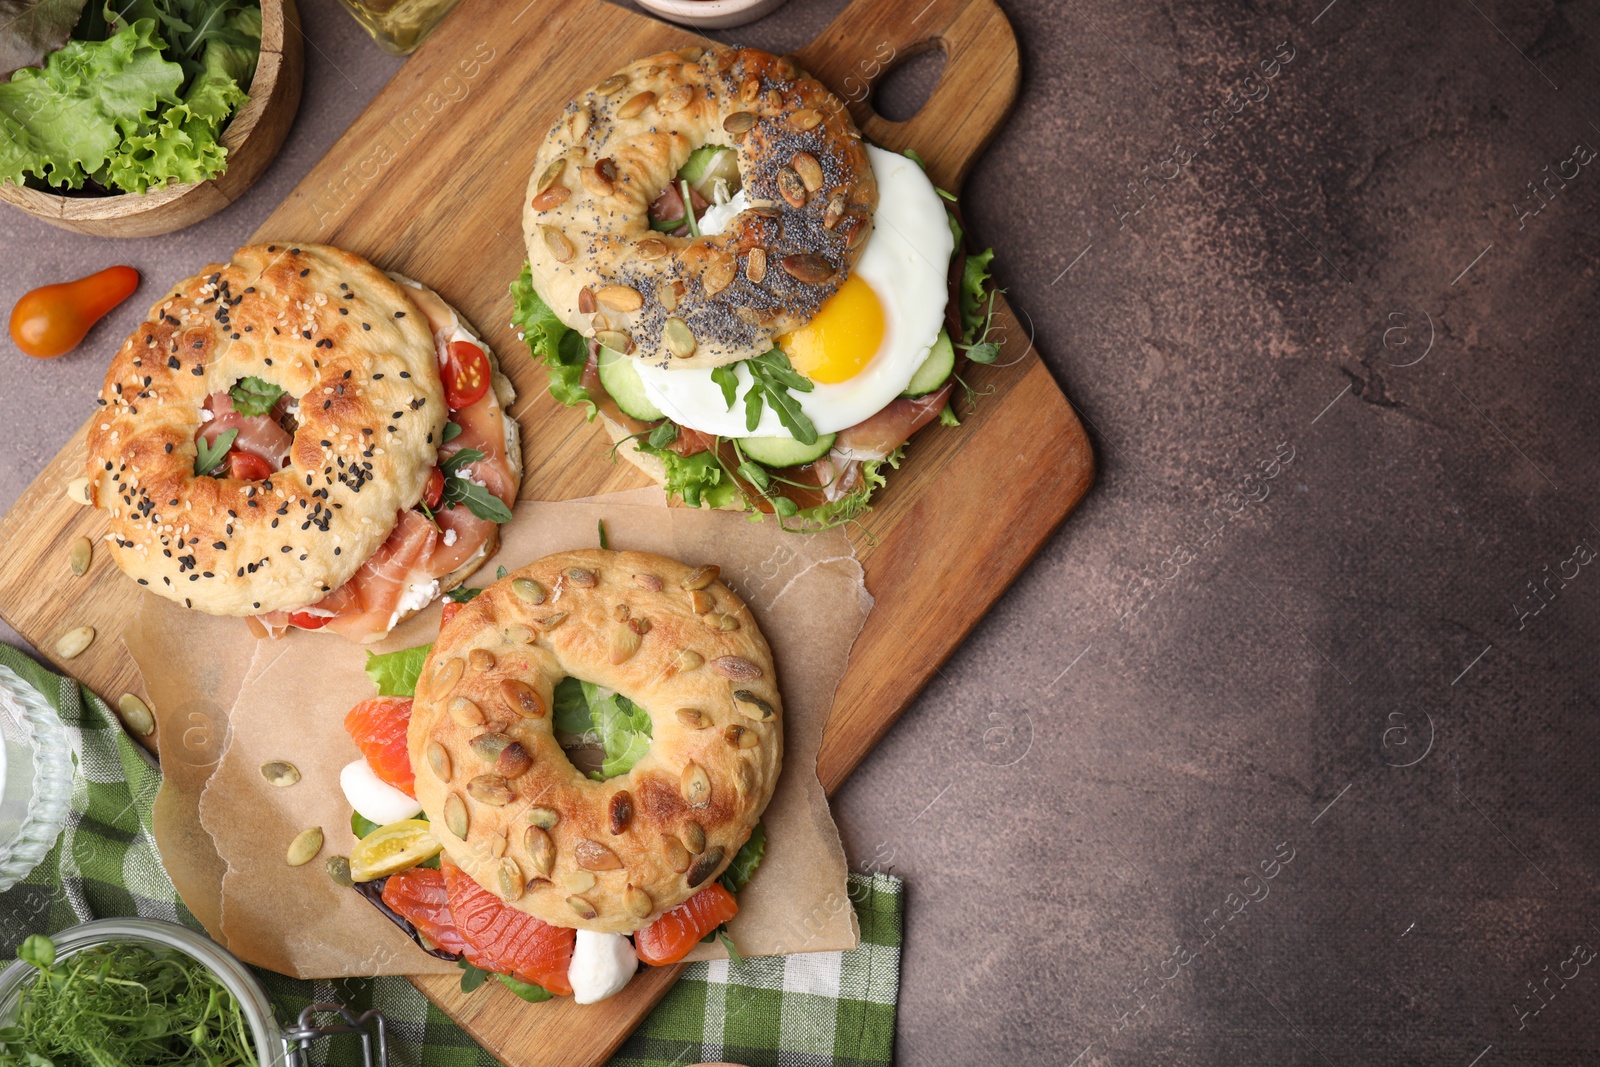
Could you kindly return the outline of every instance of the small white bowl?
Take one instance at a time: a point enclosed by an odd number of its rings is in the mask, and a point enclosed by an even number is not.
[[[740,26],[767,15],[783,5],[787,0],[636,0],[638,6],[669,21],[705,29],[716,29]]]

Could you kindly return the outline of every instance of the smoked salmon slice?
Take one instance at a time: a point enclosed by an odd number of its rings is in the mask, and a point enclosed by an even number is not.
[[[719,882],[713,882],[682,904],[665,913],[633,936],[638,957],[648,964],[660,966],[679,962],[708,934],[738,914],[737,899]]]
[[[417,867],[401,871],[387,878],[381,894],[384,904],[411,923],[432,945],[443,951],[459,955],[467,948],[455,924],[450,909],[444,875],[439,870]]]
[[[446,859],[440,859],[453,920],[465,944],[461,954],[474,966],[493,972],[508,974],[523,982],[534,983],[559,996],[573,993],[568,974],[575,943],[576,930],[548,925],[530,914],[511,908]]]
[[[377,776],[386,783],[414,798],[414,772],[407,751],[407,735],[412,709],[412,699],[396,697],[379,697],[364,701],[351,709],[345,717],[344,726]]]

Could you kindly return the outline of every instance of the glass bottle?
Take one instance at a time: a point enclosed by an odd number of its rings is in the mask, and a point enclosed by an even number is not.
[[[460,0],[340,0],[358,21],[387,53],[404,57],[414,51]]]

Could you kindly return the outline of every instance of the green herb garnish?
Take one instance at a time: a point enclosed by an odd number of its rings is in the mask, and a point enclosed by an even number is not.
[[[764,404],[769,404],[777,414],[781,423],[796,440],[804,444],[815,444],[818,432],[789,391],[812,392],[814,384],[794,369],[787,356],[777,347],[765,353],[744,361],[755,382],[745,396],[746,427],[752,433],[757,429]]]
[[[194,466],[196,476],[211,476],[221,466],[238,435],[238,429],[228,429],[221,433],[210,443],[202,436],[196,440],[197,455]]]
[[[738,380],[732,365],[723,365],[712,369],[710,377],[713,383],[719,385],[725,401],[726,409],[731,411],[735,401],[738,384]]]
[[[447,421],[441,435],[441,444],[447,443],[459,436],[462,432],[462,427],[452,421]]]
[[[39,1066],[72,1067],[79,1064],[127,1067],[189,1063],[220,1067],[257,1064],[252,1035],[237,998],[203,964],[179,951],[125,943],[88,948],[59,961],[52,940],[37,933],[24,940],[17,956],[39,972],[21,994],[13,1024],[0,1030],[0,1062]]]
[[[270,412],[284,392],[282,388],[258,377],[251,376],[240,379],[228,392],[235,410],[246,416],[264,416]]]
[[[497,496],[461,475],[462,469],[485,458],[485,454],[477,449],[463,448],[440,463],[445,482],[441,502],[441,508],[463,503],[476,517],[498,523],[510,522],[512,512]]]

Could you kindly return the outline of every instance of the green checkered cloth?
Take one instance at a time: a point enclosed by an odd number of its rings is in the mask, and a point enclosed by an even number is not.
[[[809,1065],[887,1065],[892,1061],[902,917],[901,882],[890,875],[851,875],[850,894],[860,922],[863,943],[854,951],[694,963],[612,1059],[612,1067],[677,1067],[707,1061],[730,1061],[755,1067],[799,1063]],[[159,768],[127,736],[105,703],[72,680],[56,675],[9,646],[0,644],[0,662],[41,691],[60,713],[75,747],[77,767],[69,817],[62,836],[39,867],[0,898],[0,958],[10,958],[28,933],[50,933],[96,918],[137,915],[180,923],[198,930],[201,926],[185,908],[162,867],[152,835],[152,806],[161,781]],[[358,1013],[376,1007],[388,1020],[392,1063],[471,1067],[493,1067],[496,1061],[404,979],[394,977],[303,981],[256,969],[286,1023],[312,1002],[340,1002]],[[315,1044],[311,1062],[341,1067],[361,1064],[360,1045],[352,1036]]]

